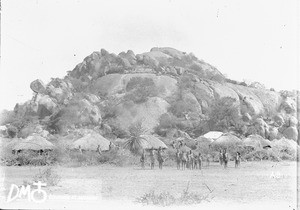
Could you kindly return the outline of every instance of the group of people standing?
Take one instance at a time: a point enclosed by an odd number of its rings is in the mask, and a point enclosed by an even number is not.
[[[203,165],[203,158],[201,153],[195,154],[191,150],[187,151],[183,151],[178,148],[177,148],[175,156],[176,156],[176,161],[177,169],[180,170],[191,169],[189,170],[197,169],[201,170]],[[226,169],[228,165],[229,157],[227,152],[225,148],[224,150],[220,150],[219,155],[219,161],[222,167],[223,165],[225,169]],[[160,146],[157,152],[157,160],[159,165],[159,169],[162,169],[164,163],[166,159],[163,158],[162,152],[162,148]],[[151,148],[149,151],[150,164],[150,168],[154,170],[155,160],[155,155],[154,148]],[[235,160],[235,166],[236,168],[240,166],[241,158],[241,154],[237,151],[234,158]],[[145,168],[145,164],[146,158],[145,150],[143,150],[140,160],[142,168],[144,169]],[[206,161],[206,166],[209,166],[209,156],[207,156]]]
[[[178,148],[176,152],[176,157],[177,169],[179,169],[181,168],[182,170],[186,169],[186,168],[191,170],[194,169],[200,169],[201,171],[202,165],[202,157],[201,153],[198,153],[198,155],[192,154],[194,153],[190,150],[189,152],[181,151]]]
[[[160,146],[157,153],[157,160],[159,164],[159,169],[162,169],[163,163],[166,160],[163,157],[162,153],[162,149]],[[149,151],[150,155],[149,153],[150,161],[150,168],[153,169],[154,169],[155,161],[155,157],[154,150],[156,150],[152,147]],[[142,154],[140,159],[141,165],[143,169],[145,168],[145,164],[146,158],[145,151],[143,148]]]
[[[227,149],[222,150],[224,151],[220,150],[219,155],[219,160],[220,164],[224,166],[224,168],[227,168],[229,159],[228,154],[226,150]],[[241,160],[241,156],[240,152],[236,152],[234,159],[235,163],[235,168],[239,167],[240,165]]]

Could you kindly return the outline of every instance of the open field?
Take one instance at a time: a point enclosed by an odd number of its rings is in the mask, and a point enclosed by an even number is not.
[[[166,167],[161,170],[157,168],[153,170],[148,169],[142,170],[138,167],[134,166],[130,167],[116,167],[107,165],[70,168],[59,166],[53,168],[61,177],[61,180],[57,186],[51,186],[44,188],[49,196],[68,196],[73,195],[102,197],[102,200],[125,200],[133,201],[137,198],[151,191],[160,192],[168,192],[175,196],[179,195],[187,186],[189,182],[189,191],[205,194],[209,193],[209,189],[212,191],[209,197],[210,204],[226,202],[238,204],[249,204],[257,202],[267,202],[273,205],[277,203],[283,204],[288,209],[292,209],[296,206],[297,190],[297,162],[277,162],[264,161],[260,162],[242,162],[241,168],[235,169],[231,161],[229,167],[225,170],[217,163],[213,163],[208,167],[204,166],[203,170],[188,170],[182,171],[172,167]],[[1,180],[5,175],[4,184],[5,188],[4,195],[8,195],[9,189],[11,184],[22,185],[24,180],[29,181],[42,167],[27,167],[2,167]]]

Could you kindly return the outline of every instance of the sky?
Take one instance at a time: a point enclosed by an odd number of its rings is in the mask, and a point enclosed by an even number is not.
[[[116,54],[129,49],[133,50],[136,54],[148,51],[153,47],[172,47],[185,52],[192,52],[198,57],[218,68],[221,72],[231,79],[262,82],[266,87],[278,90],[286,90],[299,89],[299,15],[299,1],[295,0],[207,0],[203,1],[197,0],[122,0],[97,1],[85,0],[2,0],[1,27],[0,109],[13,109],[15,104],[31,99],[33,93],[29,86],[32,80],[40,79],[47,83],[52,78],[65,76],[67,71],[71,70],[88,55],[103,48]]]

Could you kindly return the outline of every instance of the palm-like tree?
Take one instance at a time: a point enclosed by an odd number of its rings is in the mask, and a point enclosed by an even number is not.
[[[138,122],[134,124],[129,127],[129,139],[125,142],[124,147],[124,148],[128,148],[132,153],[137,154],[143,149],[147,146],[147,141],[142,137],[140,136],[143,135],[145,133],[145,129],[142,126],[142,121],[138,121]]]

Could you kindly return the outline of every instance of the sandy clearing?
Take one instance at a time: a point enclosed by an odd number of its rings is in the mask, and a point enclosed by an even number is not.
[[[205,184],[213,191],[210,196],[211,200],[210,205],[216,205],[220,203],[229,203],[232,205],[251,205],[257,203],[263,203],[270,206],[278,206],[282,205],[288,209],[296,206],[297,190],[297,164],[294,162],[274,162],[264,161],[262,162],[250,162],[242,163],[241,168],[235,169],[231,161],[229,168],[225,170],[216,163],[214,163],[209,167],[204,167],[203,170],[187,170],[183,171],[171,167],[167,167],[162,170],[157,169],[153,170],[142,170],[138,167],[134,167],[94,166],[71,168],[62,167],[60,166],[54,167],[56,171],[62,178],[58,186],[50,187],[45,188],[49,196],[74,196],[85,196],[107,202],[129,201],[129,203],[139,197],[153,190],[158,193],[161,192],[169,192],[177,197],[187,186],[189,182],[189,191],[205,194],[209,192]],[[1,180],[5,175],[4,184],[5,190],[3,195],[7,195],[11,184],[21,185],[24,180],[30,180],[38,171],[41,167],[2,167]],[[92,203],[97,201],[89,201]]]

